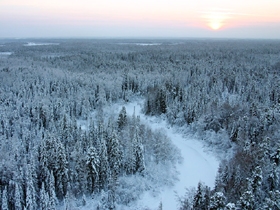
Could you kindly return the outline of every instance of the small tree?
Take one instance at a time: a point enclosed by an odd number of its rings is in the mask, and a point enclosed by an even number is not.
[[[40,209],[41,209],[43,210],[48,208],[49,198],[48,194],[46,193],[45,186],[44,182],[43,182],[41,187],[40,194]]]
[[[126,108],[123,106],[119,114],[117,124],[118,122],[118,127],[119,131],[123,129],[124,125],[125,127],[127,123],[127,119]]]
[[[122,162],[122,157],[121,146],[117,137],[117,133],[113,132],[112,137],[109,138],[107,143],[108,159],[108,160],[112,174],[112,177],[116,180],[119,174],[121,168]]]
[[[52,170],[49,176],[50,177],[49,180],[50,180],[49,185],[49,210],[54,210],[56,209],[56,205],[57,201],[55,190],[55,182]]]
[[[21,198],[22,200],[21,191],[18,183],[16,183],[15,186],[15,196],[14,194],[15,198],[15,209],[22,209],[22,202]]]
[[[96,186],[95,186],[98,180],[100,167],[100,158],[98,153],[94,147],[90,147],[87,154],[86,159],[88,182],[89,189],[87,189],[91,192],[89,193],[93,193]]]
[[[193,204],[193,209],[197,209],[198,210],[203,209],[204,205],[205,207],[204,200],[205,188],[203,184],[200,182],[199,181],[196,193],[194,197]]]
[[[5,187],[2,194],[2,202],[1,209],[4,210],[8,210],[8,203],[7,192],[7,188],[5,185]]]
[[[226,199],[223,193],[221,192],[215,192],[215,193],[210,199],[210,210],[223,210],[225,206],[225,201]]]
[[[245,210],[253,210],[254,208],[254,196],[252,191],[250,190],[248,190],[244,192],[240,198],[240,207]]]
[[[36,191],[35,191],[33,179],[32,174],[32,167],[29,163],[27,168],[26,175],[26,193],[26,208],[31,210],[33,209],[35,210],[37,205],[36,204]]]

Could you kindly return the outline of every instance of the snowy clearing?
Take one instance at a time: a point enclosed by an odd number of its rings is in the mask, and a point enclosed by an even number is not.
[[[170,127],[165,121],[161,120],[157,117],[152,117],[146,116],[141,113],[141,106],[144,101],[137,101],[131,103],[125,104],[126,110],[128,115],[132,115],[135,109],[135,114],[140,116],[141,122],[146,124],[150,126],[153,130],[158,129],[164,129],[167,135],[180,150],[183,160],[181,164],[178,164],[177,169],[179,173],[179,180],[174,187],[170,188],[164,188],[158,196],[154,197],[151,192],[147,192],[143,195],[142,199],[137,202],[135,208],[138,209],[148,208],[149,209],[157,209],[161,201],[163,209],[177,209],[178,207],[177,195],[182,196],[186,193],[186,188],[193,187],[197,187],[198,182],[200,181],[204,183],[210,187],[214,187],[215,178],[219,163],[216,158],[212,155],[204,151],[202,143],[198,139],[185,137],[181,134],[176,133],[174,128],[170,128]]]
[[[136,45],[141,46],[152,46],[161,45],[161,43],[136,43]]]
[[[162,45],[162,43],[132,43],[134,42],[130,43],[129,42],[127,43],[119,43],[117,44],[124,45],[130,45],[145,46],[153,46]]]
[[[12,55],[12,52],[0,52],[0,56],[7,56]]]
[[[59,43],[39,43],[29,42],[26,44],[23,45],[26,46],[40,46],[55,45],[59,45]]]
[[[199,182],[202,182],[213,189],[214,185],[215,179],[219,164],[218,160],[211,154],[209,154],[209,148],[205,151],[202,143],[194,137],[188,137],[180,133],[176,132],[176,129],[172,127],[159,117],[153,117],[144,115],[141,111],[144,100],[142,99],[136,99],[135,101],[121,105],[118,103],[106,108],[109,114],[113,112],[119,113],[122,107],[125,106],[127,115],[132,116],[134,111],[136,116],[140,116],[141,123],[149,126],[153,130],[159,129],[164,130],[167,136],[171,139],[175,146],[181,150],[182,162],[177,165],[178,176],[178,180],[172,188],[168,187],[164,187],[158,191],[161,191],[155,194],[154,191],[146,191],[139,200],[134,203],[132,203],[128,206],[117,206],[117,209],[131,209],[133,205],[133,209],[157,209],[161,201],[163,210],[178,209],[178,196],[181,197],[186,193],[186,188],[196,188]],[[89,120],[78,120],[78,126],[83,130],[87,130],[89,125]],[[94,117],[94,113],[91,113],[91,117]]]

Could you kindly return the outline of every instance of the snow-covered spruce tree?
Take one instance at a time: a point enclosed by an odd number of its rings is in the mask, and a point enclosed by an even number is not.
[[[127,173],[130,174],[140,173],[144,172],[145,168],[144,155],[144,151],[143,147],[142,140],[139,134],[139,128],[140,118],[135,116],[135,110],[134,112],[131,124],[130,133],[131,139],[132,137],[131,143],[128,148],[127,161],[125,164],[125,168]]]
[[[165,114],[167,110],[166,99],[166,93],[167,91],[162,87],[160,88],[157,84],[156,86],[150,87],[149,86],[149,90],[147,93],[147,97],[145,103],[144,110],[145,114],[152,115],[156,115]]]
[[[240,198],[239,205],[241,209],[248,210],[253,210],[254,208],[254,204],[255,202],[253,192],[250,190],[248,190],[244,192]]]
[[[261,189],[260,188],[262,184],[263,178],[262,174],[262,170],[260,166],[257,166],[253,172],[251,183],[252,189],[255,195],[256,193],[257,195],[257,191]]]
[[[269,197],[265,198],[265,201],[263,205],[263,209],[269,210],[274,209],[280,209],[280,192],[277,190],[273,191],[270,191],[269,193]]]
[[[116,199],[116,194],[115,190],[116,186],[116,182],[112,176],[110,176],[108,182],[109,183],[108,186],[108,209],[111,210],[115,209]]]
[[[133,173],[140,173],[140,174],[144,172],[145,168],[144,155],[144,149],[142,143],[142,141],[139,135],[139,126],[137,122],[135,133],[134,136],[132,140],[133,154],[133,160],[132,158],[134,168],[133,171]]]
[[[70,147],[72,142],[72,138],[71,133],[72,135],[71,128],[70,120],[69,120],[67,115],[65,113],[63,117],[64,118],[62,118],[59,130],[60,136],[59,134],[59,139],[60,137],[61,141],[64,145],[65,146]]]
[[[280,148],[276,148],[278,149],[272,154],[271,153],[271,158],[276,165],[279,166],[280,164]]]
[[[111,175],[115,181],[117,179],[121,169],[122,165],[122,153],[121,146],[118,139],[117,133],[114,130],[112,134],[108,139],[107,143],[108,161],[110,166],[111,174]]]
[[[74,151],[71,154],[71,159],[75,161],[71,161],[73,165],[71,171],[71,175],[69,185],[71,186],[70,189],[74,196],[79,197],[88,190],[84,190],[88,188],[87,187],[88,167],[90,165],[85,164],[86,162],[87,154],[88,153],[84,152],[84,149],[82,145],[83,139],[78,139],[75,145]]]
[[[268,187],[269,191],[273,191],[277,189],[278,189],[279,185],[279,175],[277,174],[279,174],[278,170],[279,172],[278,166],[277,168],[276,163],[273,163],[268,175],[267,182]]]
[[[56,159],[54,169],[54,175],[56,178],[56,194],[58,199],[62,200],[63,198],[67,193],[67,185],[69,180],[68,175],[68,162],[66,158],[65,150],[63,144],[59,141],[61,140],[57,140],[56,149],[55,154],[56,152]]]
[[[39,200],[39,206],[41,210],[48,209],[49,201],[49,196],[45,189],[45,185],[43,181],[40,191]]]
[[[247,185],[246,189],[242,194],[240,198],[239,203],[240,208],[244,209],[245,210],[253,210],[255,205],[255,196],[253,192],[252,183],[253,183],[251,179],[249,178],[247,178],[246,181],[247,181]]]
[[[210,191],[209,187],[206,186],[200,182],[198,184],[197,190],[194,197],[193,202],[193,209],[208,209],[210,201]]]
[[[193,208],[196,209],[201,209],[203,204],[203,192],[202,185],[199,181],[196,193],[194,197],[193,204]]]
[[[2,193],[1,204],[1,209],[4,210],[9,210],[8,203],[7,186],[6,188],[6,185]]]
[[[211,196],[210,201],[210,210],[223,210],[225,207],[225,203],[226,199],[223,193],[221,192],[215,192],[213,196]]]
[[[55,182],[55,189],[57,197],[57,198],[61,200],[66,194],[67,184],[69,179],[68,174],[68,163],[66,155],[65,148],[60,139],[56,138],[52,135],[48,135],[45,140],[44,139],[40,147],[40,172],[41,180],[46,180],[46,179],[48,175],[49,171],[52,171],[56,181]]]
[[[186,193],[181,199],[180,197],[178,198],[179,204],[180,205],[179,210],[187,210],[191,209],[193,205],[192,204],[192,203],[194,200],[191,195],[195,195],[192,193],[190,196],[189,191],[189,189],[187,189]]]
[[[49,197],[49,201],[48,206],[49,210],[56,210],[57,200],[55,189],[55,182],[53,172],[52,170],[49,174],[49,184],[48,182],[49,189],[49,193],[48,191]]]
[[[36,194],[35,183],[34,183],[35,181],[33,175],[32,177],[33,172],[31,163],[27,165],[26,174],[26,190],[25,207],[28,209],[33,210],[37,209],[36,196],[37,192]]]
[[[83,147],[93,146],[97,147],[96,142],[97,144],[97,135],[95,127],[94,122],[91,118],[90,121],[90,122],[87,138],[85,138],[83,142],[82,141],[83,145],[86,145]]]
[[[122,128],[127,125],[127,119],[126,108],[123,106],[119,114],[117,124],[118,122],[118,129],[120,130],[124,129]]]
[[[22,198],[20,186],[18,183],[15,183],[15,193],[14,197],[15,201],[14,203],[15,209],[22,209]]]
[[[56,158],[56,153],[55,155],[56,149],[56,142],[58,140],[48,133],[47,133],[45,137],[42,141],[40,146],[39,159],[40,167],[39,165],[40,176],[40,180],[42,181],[47,179],[48,175],[50,170],[54,170]]]
[[[70,210],[71,208],[70,201],[71,203],[70,199],[71,199],[69,195],[70,193],[70,189],[69,191],[68,189],[66,196],[64,198],[64,210]],[[69,187],[67,188],[69,189]]]
[[[91,195],[95,190],[98,191],[99,191],[99,184],[100,164],[100,157],[97,151],[94,147],[90,147],[87,153],[86,159],[87,171],[87,185],[88,191]],[[83,190],[82,188],[81,190]]]
[[[100,162],[99,175],[98,181],[100,189],[104,189],[105,190],[107,189],[108,181],[109,178],[111,173],[109,164],[108,159],[108,155],[106,143],[104,138],[103,136],[103,134],[99,140],[100,141],[99,158]]]

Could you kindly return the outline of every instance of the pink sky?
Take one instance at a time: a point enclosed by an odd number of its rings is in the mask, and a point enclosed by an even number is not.
[[[40,0],[0,0],[0,37],[105,37],[205,37],[244,38],[280,38],[280,0],[250,0],[242,1],[238,0],[234,1],[224,0],[198,0],[190,2],[186,0],[136,0],[132,1],[118,0],[62,0],[58,1],[50,0],[46,1]]]

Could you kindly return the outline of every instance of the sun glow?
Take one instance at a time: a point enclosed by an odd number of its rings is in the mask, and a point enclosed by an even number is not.
[[[208,12],[203,12],[203,18],[207,25],[207,26],[213,30],[218,30],[225,26],[226,24],[226,20],[230,19],[229,18],[229,11],[224,10],[220,9],[214,9]]]
[[[209,26],[211,29],[216,30],[220,29],[223,25],[220,21],[211,21],[209,24]]]

